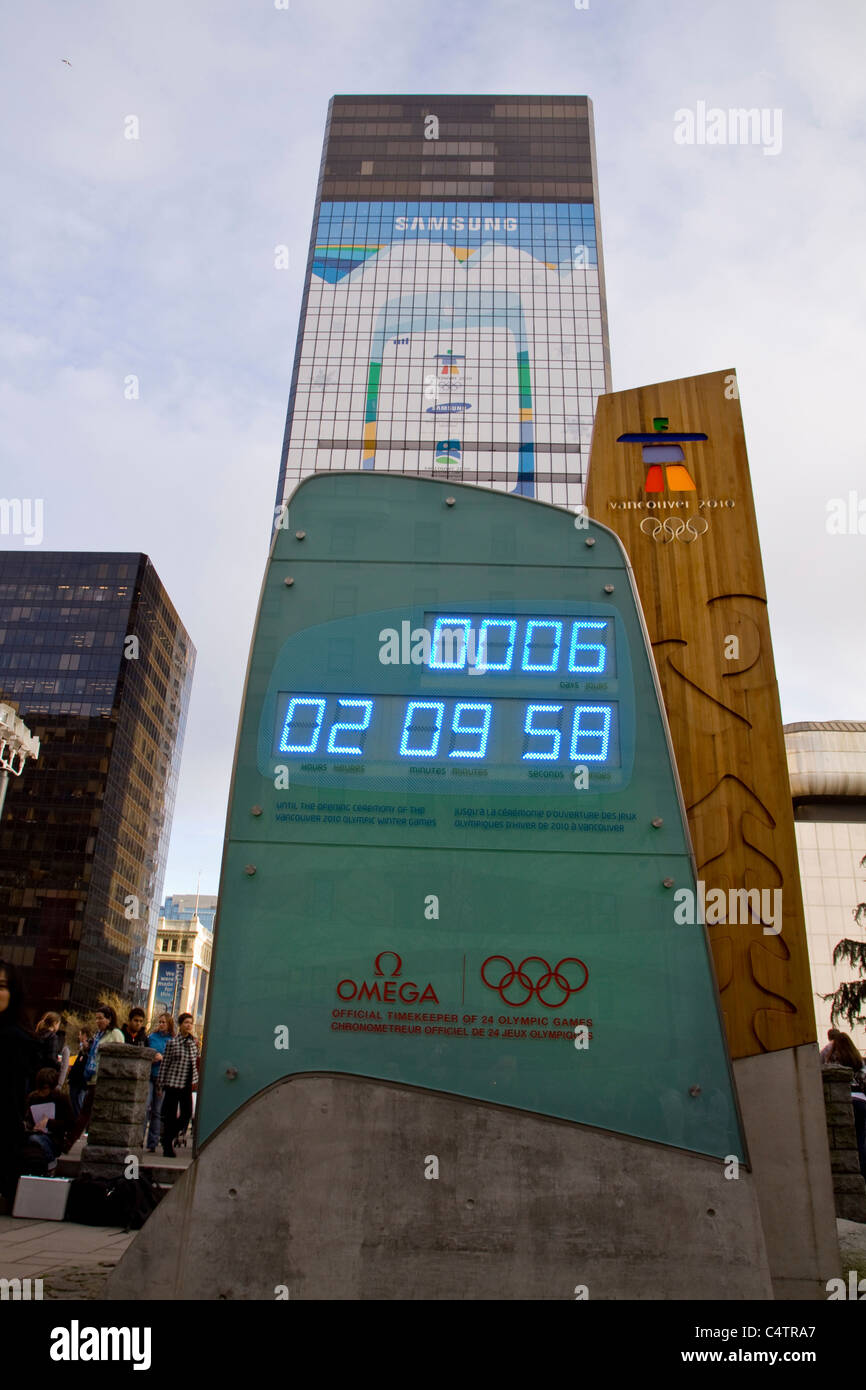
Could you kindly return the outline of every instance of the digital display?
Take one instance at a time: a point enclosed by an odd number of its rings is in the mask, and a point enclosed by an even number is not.
[[[515,676],[548,675],[572,675],[609,678],[616,675],[614,624],[613,618],[575,617],[429,614],[424,616],[430,654],[426,663],[430,669],[474,675],[510,674]]]
[[[575,764],[620,766],[618,703],[507,697],[477,699],[412,697],[403,695],[305,694],[282,692],[278,695],[274,754],[284,758],[364,759],[373,763],[482,764],[564,767]]]

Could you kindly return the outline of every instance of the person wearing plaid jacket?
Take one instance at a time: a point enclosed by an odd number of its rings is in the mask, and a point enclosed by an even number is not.
[[[167,1043],[156,1086],[163,1094],[162,1119],[163,1123],[162,1134],[163,1154],[168,1157],[174,1157],[174,1139],[186,1130],[192,1115],[192,1089],[197,1085],[200,1054],[199,1045],[193,1033],[193,1016],[187,1012],[178,1018],[179,1034]]]

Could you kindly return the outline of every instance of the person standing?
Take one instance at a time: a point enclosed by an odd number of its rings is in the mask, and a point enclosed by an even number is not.
[[[193,1086],[197,1084],[200,1052],[198,1043],[193,1033],[193,1016],[186,1012],[178,1018],[179,1035],[168,1042],[160,1068],[158,1086],[163,1095],[162,1113],[163,1119],[162,1150],[166,1157],[174,1157],[173,1143],[177,1135],[184,1132],[191,1118]]]
[[[123,1039],[126,1044],[144,1047],[148,1046],[147,1039],[147,1031],[145,1025],[146,1020],[144,1009],[139,1007],[135,1007],[130,1010],[127,1023],[122,1027]]]
[[[148,1152],[155,1152],[160,1139],[162,1122],[163,1093],[158,1086],[158,1081],[162,1056],[152,1064],[149,1088],[146,1146]],[[148,1046],[163,1055],[169,1042],[175,1037],[175,1026],[173,1016],[164,1012],[157,1020],[156,1030],[148,1036]]]
[[[843,1032],[837,1032],[833,1045],[832,1064],[852,1069],[853,1074],[851,1084],[851,1097],[861,1174],[866,1178],[866,1070],[862,1056],[850,1036]]]
[[[29,1077],[32,1073],[36,1041],[22,1026],[19,1020],[22,1003],[22,990],[14,967],[0,958],[0,1195],[11,1213],[18,1181],[20,1152],[25,1135],[24,1121]]]
[[[116,1012],[109,1004],[98,1004],[95,1016],[96,1033],[84,1069],[84,1078],[87,1085],[83,1103],[76,1122],[66,1142],[64,1153],[68,1151],[86,1130],[92,1112],[98,1068],[99,1048],[105,1043],[124,1043],[125,1039],[117,1024]]]
[[[61,1052],[66,1040],[58,1033],[62,1017],[56,1012],[48,1012],[41,1018],[36,1026],[36,1046],[34,1060],[34,1070],[30,1080],[30,1089],[34,1089],[36,1072],[49,1067],[60,1070]]]
[[[68,1079],[69,1098],[74,1118],[78,1117],[83,1103],[86,1090],[86,1081],[83,1074],[93,1040],[93,1034],[88,1028],[79,1029],[78,1040],[78,1052],[69,1070]]]

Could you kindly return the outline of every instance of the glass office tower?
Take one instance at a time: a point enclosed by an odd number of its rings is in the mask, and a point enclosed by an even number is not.
[[[289,406],[278,505],[309,473],[334,469],[383,469],[484,485],[571,507],[582,501],[595,400],[611,387],[591,103],[583,96],[337,96],[329,108]]]
[[[0,830],[0,956],[21,967],[27,993],[35,1008],[90,1007],[108,990],[143,1004],[147,999],[195,654],[195,650],[149,558],[138,553],[0,553],[0,698],[18,705],[19,714],[41,741],[40,757],[10,782]]]

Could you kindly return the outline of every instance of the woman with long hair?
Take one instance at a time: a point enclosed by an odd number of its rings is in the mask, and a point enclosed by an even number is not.
[[[66,1040],[60,1030],[62,1020],[60,1014],[49,1011],[44,1014],[37,1024],[35,1029],[36,1045],[33,1072],[30,1079],[30,1090],[36,1087],[35,1075],[37,1071],[51,1067],[60,1071],[62,1066],[61,1059]]]
[[[105,1043],[124,1043],[124,1035],[117,1026],[117,1016],[115,1010],[108,1004],[101,1003],[96,1007],[95,1018],[96,1033],[84,1068],[84,1078],[86,1085],[85,1097],[76,1122],[67,1140],[64,1151],[68,1151],[86,1130],[92,1111],[97,1077],[99,1048]]]
[[[833,1042],[833,1048],[831,1056],[831,1064],[839,1066],[849,1067],[858,1073],[863,1067],[863,1058],[850,1036],[843,1032],[837,1032]]]

